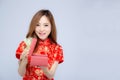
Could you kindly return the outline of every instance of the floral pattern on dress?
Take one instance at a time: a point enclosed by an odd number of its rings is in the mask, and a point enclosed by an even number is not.
[[[20,56],[26,47],[26,45],[24,41],[22,41],[19,45],[17,50],[16,51],[16,58],[20,59]]]
[[[34,54],[39,54],[48,55],[48,69],[52,69],[51,68],[55,61],[58,61],[59,64],[64,61],[63,56],[63,50],[61,46],[59,44],[51,43],[50,39],[46,39],[45,41],[39,41],[37,46],[36,47],[35,51],[34,49]],[[36,66],[30,66],[28,65],[26,69],[26,72],[24,78],[23,76],[23,80],[49,80],[42,70],[43,69],[41,69]],[[19,60],[20,57],[20,54],[23,52],[26,47],[26,45],[24,41],[22,41],[19,46],[17,50],[16,51],[16,56]],[[53,78],[52,80],[54,80]]]

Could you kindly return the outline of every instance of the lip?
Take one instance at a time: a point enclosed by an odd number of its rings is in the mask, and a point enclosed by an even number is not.
[[[44,33],[39,33],[40,36],[44,36],[46,34]]]

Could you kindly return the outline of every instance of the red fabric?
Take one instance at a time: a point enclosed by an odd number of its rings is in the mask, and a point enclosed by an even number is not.
[[[21,54],[24,50],[26,46],[25,42],[23,40],[19,45],[18,49],[16,51],[16,58],[19,59],[20,59],[20,56]]]
[[[63,52],[62,48],[59,44],[55,44],[50,42],[50,39],[46,39],[45,41],[40,41],[39,40],[38,45],[35,50],[34,53],[39,54],[47,54],[48,56],[48,69],[51,69],[52,66],[55,61],[58,61],[59,63],[63,62]],[[49,80],[45,75],[43,71],[41,69],[36,66],[32,67],[28,65],[26,69],[26,72],[24,78],[23,76],[23,80]],[[17,50],[16,51],[16,56],[19,60],[20,55],[23,51],[24,50],[26,45],[25,42],[21,42]],[[18,54],[19,52],[19,56]],[[53,78],[52,80],[54,80]]]

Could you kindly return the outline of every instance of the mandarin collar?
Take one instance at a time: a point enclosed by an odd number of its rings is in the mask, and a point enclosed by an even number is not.
[[[44,40],[39,40],[39,44],[42,45],[49,45],[51,43],[49,38],[48,38]]]

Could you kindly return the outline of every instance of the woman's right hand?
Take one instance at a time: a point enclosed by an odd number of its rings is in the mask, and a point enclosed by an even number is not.
[[[28,63],[28,50],[26,48],[21,55],[20,57],[20,61],[19,62],[18,61],[19,65],[18,71],[21,76],[24,76],[26,71],[26,67]]]
[[[23,51],[23,52],[20,57],[20,62],[26,63],[27,65],[28,61],[28,50],[27,50]]]

